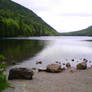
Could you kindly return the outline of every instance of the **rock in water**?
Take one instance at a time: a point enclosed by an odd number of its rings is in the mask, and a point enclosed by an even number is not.
[[[88,60],[84,58],[83,60],[84,62],[88,62]]]
[[[38,61],[38,62],[35,63],[37,64],[42,64],[42,61]]]
[[[51,64],[47,66],[46,71],[49,72],[53,73],[57,73],[62,71],[61,65],[59,64]]]
[[[31,80],[33,75],[33,71],[29,69],[25,68],[12,68],[9,72],[8,80],[9,78],[9,80],[18,79],[24,79]]]
[[[68,61],[68,63],[66,63],[66,67],[69,68],[71,67],[71,65]]]
[[[71,60],[74,61],[74,59]]]
[[[76,65],[78,66],[76,66],[78,70],[82,70],[87,69],[87,65],[85,61],[83,62]]]

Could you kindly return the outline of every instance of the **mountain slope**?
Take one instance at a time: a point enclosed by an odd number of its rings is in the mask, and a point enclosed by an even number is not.
[[[92,26],[91,26],[87,28],[79,31],[74,32],[62,33],[59,35],[70,36],[92,36]]]
[[[0,0],[0,37],[7,37],[12,36],[12,37],[16,36],[14,37],[21,36],[34,36],[49,35],[56,35],[58,34],[51,26],[46,23],[32,11],[16,3],[11,1],[12,0]]]

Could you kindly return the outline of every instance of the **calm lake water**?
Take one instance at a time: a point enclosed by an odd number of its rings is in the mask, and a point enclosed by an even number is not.
[[[13,62],[21,62],[18,66],[23,66],[31,68],[34,67],[45,67],[47,64],[54,63],[57,61],[61,62],[61,64],[69,62],[71,63],[71,65],[75,67],[77,63],[82,62],[82,61],[85,57],[88,61],[88,66],[90,66],[92,65],[91,60],[92,62],[92,37],[73,37],[57,36],[53,36],[49,37],[45,36],[46,37],[35,37],[19,38],[15,38],[1,39],[0,42],[0,54],[2,54],[6,56],[8,60],[8,63],[11,64]],[[37,60],[38,61],[42,61],[43,62],[40,66],[40,64],[36,65]],[[75,61],[73,62],[70,60],[74,59]]]

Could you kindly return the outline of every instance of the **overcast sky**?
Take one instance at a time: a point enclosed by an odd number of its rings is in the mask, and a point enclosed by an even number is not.
[[[12,0],[18,3],[23,5],[32,10],[44,20],[54,28],[58,31],[61,32],[77,31],[78,30],[83,29],[91,25],[92,25],[92,0]]]

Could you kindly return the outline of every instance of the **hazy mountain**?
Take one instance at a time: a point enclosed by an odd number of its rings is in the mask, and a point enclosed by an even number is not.
[[[56,35],[58,34],[51,26],[46,23],[38,16],[32,11],[26,8],[25,7],[18,4],[10,0],[0,0],[0,37],[4,37],[13,36],[17,37],[18,36],[35,36],[50,35]]]
[[[87,28],[79,31],[73,32],[61,33],[61,35],[72,36],[92,36],[92,26],[91,26]]]

